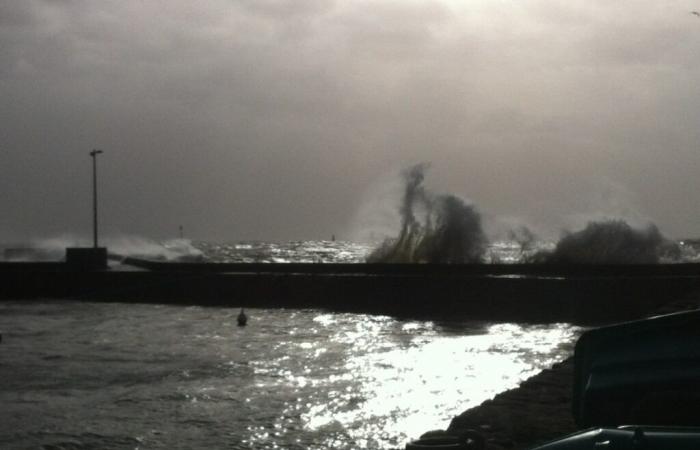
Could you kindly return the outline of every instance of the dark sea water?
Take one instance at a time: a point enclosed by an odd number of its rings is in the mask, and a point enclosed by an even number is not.
[[[248,327],[236,327],[237,309],[56,301],[0,302],[0,439],[0,449],[145,449],[156,448],[307,449],[402,448],[407,441],[430,429],[445,428],[453,416],[516,384],[568,355],[579,329],[562,323],[543,326],[477,323],[444,324],[426,321],[405,321],[383,316],[332,314],[315,310],[250,309]]]

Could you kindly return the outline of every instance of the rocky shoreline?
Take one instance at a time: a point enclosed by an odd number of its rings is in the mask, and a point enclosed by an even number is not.
[[[521,383],[519,387],[503,392],[454,418],[444,433],[458,436],[468,430],[475,430],[484,437],[486,450],[526,450],[574,432],[578,430],[573,418],[572,407],[574,361],[572,357],[562,361]],[[654,315],[666,314],[700,308],[700,289],[683,298],[668,304],[656,311]]]
[[[525,381],[518,387],[502,393],[476,407],[466,411],[453,419],[446,431],[451,434],[458,434],[468,429],[477,430],[485,439],[487,450],[515,449],[526,449],[573,432],[577,430],[572,414],[573,370],[573,359],[570,358],[534,376]]]

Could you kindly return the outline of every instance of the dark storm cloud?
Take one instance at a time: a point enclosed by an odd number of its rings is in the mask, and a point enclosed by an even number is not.
[[[555,227],[575,216],[612,209],[599,185],[619,185],[638,215],[655,220],[668,235],[693,234],[700,226],[700,211],[693,200],[700,168],[698,145],[700,20],[693,20],[691,2],[526,2],[217,0],[200,4],[182,1],[150,2],[30,1],[0,3],[0,104],[2,164],[0,170],[2,240],[66,232],[85,234],[89,231],[89,149],[104,148],[100,168],[105,232],[166,236],[175,234],[180,223],[195,237],[215,239],[286,239],[323,237],[346,232],[370,185],[385,173],[427,160],[434,161],[430,181],[438,191],[468,196],[487,214],[537,218]]]

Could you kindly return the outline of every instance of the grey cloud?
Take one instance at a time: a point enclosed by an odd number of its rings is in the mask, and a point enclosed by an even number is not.
[[[233,0],[232,4],[243,8],[246,10],[259,15],[276,19],[286,20],[294,18],[314,16],[329,12],[336,6],[337,2],[332,0],[305,0],[301,1],[295,0]]]
[[[387,172],[430,159],[434,163],[429,182],[437,190],[470,197],[487,215],[535,216],[552,224],[565,223],[567,215],[590,211],[591,180],[610,179],[637,194],[639,214],[655,220],[667,235],[691,235],[700,223],[689,194],[697,185],[700,96],[697,55],[700,44],[700,21],[692,21],[682,3],[675,9],[648,1],[612,5],[604,1],[548,2],[533,0],[506,5],[492,2],[404,1],[215,1],[198,4],[189,2],[31,1],[0,4],[0,117],[5,131],[0,136],[0,207],[12,213],[0,220],[0,238],[5,240],[65,231],[85,234],[89,228],[89,159],[86,152],[97,146],[107,150],[101,161],[105,232],[166,236],[175,233],[180,222],[196,237],[224,240],[313,238],[345,233],[369,185]]]

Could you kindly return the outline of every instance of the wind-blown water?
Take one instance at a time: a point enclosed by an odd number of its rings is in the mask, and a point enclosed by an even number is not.
[[[404,182],[404,193],[399,210],[401,217],[401,224],[398,237],[387,239],[368,256],[368,261],[373,262],[400,263],[471,263],[482,262],[487,243],[487,238],[482,228],[480,215],[472,204],[454,195],[436,195],[428,191],[423,185],[428,164],[418,164],[403,172]]]
[[[397,448],[426,430],[446,427],[453,416],[508,388],[566,356],[579,329],[567,325],[527,326],[512,324],[467,323],[450,325],[424,321],[404,321],[382,316],[325,313],[321,311],[249,309],[248,327],[235,326],[238,309],[73,302],[15,302],[0,302],[0,330],[4,335],[0,350],[0,448],[84,449],[174,448],[303,449]]]

